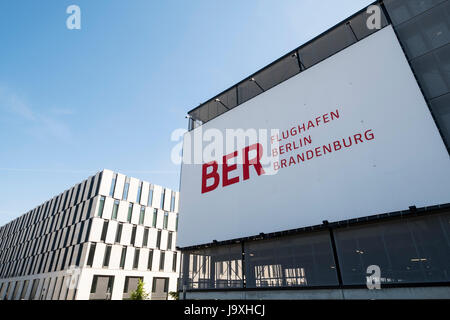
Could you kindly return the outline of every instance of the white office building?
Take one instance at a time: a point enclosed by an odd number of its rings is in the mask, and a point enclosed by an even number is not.
[[[0,228],[0,299],[17,300],[70,300],[107,299],[118,300],[130,298],[131,292],[135,290],[139,279],[143,280],[145,289],[151,299],[170,299],[169,291],[177,291],[180,255],[176,250],[179,192],[107,170],[103,170],[33,209]]]

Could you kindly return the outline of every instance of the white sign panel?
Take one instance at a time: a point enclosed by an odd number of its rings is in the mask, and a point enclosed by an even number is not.
[[[182,247],[290,229],[319,224],[324,220],[336,221],[406,209],[413,205],[420,207],[450,202],[450,159],[423,97],[393,31],[389,26],[318,64],[188,133],[184,137],[183,161],[181,179],[180,219],[178,244]],[[229,136],[238,129],[249,137],[234,146]]]

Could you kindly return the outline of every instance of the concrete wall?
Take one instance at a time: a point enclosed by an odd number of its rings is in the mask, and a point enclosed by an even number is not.
[[[224,300],[228,299],[247,300],[251,300],[286,299],[310,300],[319,299],[333,299],[337,300],[356,299],[361,299],[365,300],[370,299],[450,299],[450,285],[443,287],[421,287],[399,288],[383,288],[379,290],[357,289],[327,289],[297,290],[282,290],[228,291],[194,292],[186,292],[186,299],[215,299]],[[180,293],[180,299],[183,299],[183,293]]]

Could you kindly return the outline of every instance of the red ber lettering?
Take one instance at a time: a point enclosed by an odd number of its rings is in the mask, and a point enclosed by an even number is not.
[[[260,162],[263,154],[263,148],[261,144],[257,143],[247,147],[242,150],[242,157],[243,161],[242,170],[243,180],[248,180],[250,177],[250,166],[253,166],[258,176],[265,174],[265,172]],[[213,161],[202,165],[202,194],[215,190],[220,185],[220,175],[218,169],[218,165],[216,161]],[[231,172],[237,169],[237,164],[228,164],[229,160],[238,156],[238,151],[236,151],[227,155],[223,156],[222,175],[222,185],[223,187],[240,182],[239,176],[231,177],[229,176]],[[249,153],[254,150],[256,151],[256,156],[249,160]]]
[[[220,177],[218,173],[217,174],[218,165],[216,161],[214,161],[207,163],[203,164],[202,169],[202,193],[205,193],[213,190],[216,189],[219,184],[220,180]],[[207,186],[207,180],[209,179],[214,179],[214,181],[211,186]],[[212,167],[212,171],[209,173],[207,173],[208,167]]]
[[[257,143],[256,144],[243,148],[243,179],[248,181],[249,177],[249,169],[250,165],[253,165],[258,175],[258,176],[265,173],[261,164],[260,165],[260,160],[262,156],[263,152],[263,148],[261,144]],[[249,160],[249,152],[253,150],[256,150],[256,158]]]
[[[236,151],[232,153],[225,156],[223,156],[223,166],[222,170],[223,174],[223,187],[239,182],[239,177],[229,178],[228,175],[229,172],[237,169],[237,164],[229,165],[227,163],[229,159],[237,157],[238,153],[238,151]]]

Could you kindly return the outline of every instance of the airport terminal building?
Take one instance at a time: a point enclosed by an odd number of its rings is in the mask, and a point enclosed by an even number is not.
[[[161,300],[171,299],[167,293],[177,290],[180,255],[176,248],[179,193],[172,190],[108,170],[103,170],[40,205],[0,228],[0,300],[116,300],[129,299],[132,291],[136,290],[139,278],[143,281],[145,290],[150,294],[150,299]]]
[[[383,0],[374,3],[189,112],[189,131],[184,135],[183,160],[180,190],[180,230],[178,240],[182,256],[179,290],[183,299],[331,299],[450,298],[450,0]],[[255,131],[259,134],[253,142],[251,137],[234,149],[216,152],[207,159],[192,161],[195,139],[208,133],[207,142],[218,132],[223,134],[230,129],[243,132]],[[209,149],[203,145],[203,157]]]

